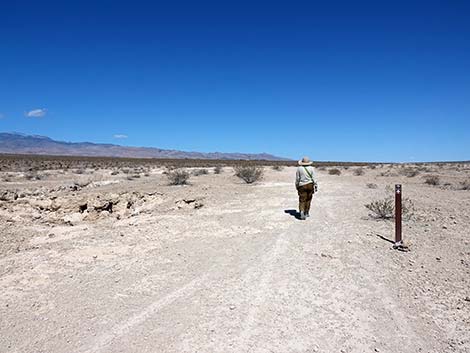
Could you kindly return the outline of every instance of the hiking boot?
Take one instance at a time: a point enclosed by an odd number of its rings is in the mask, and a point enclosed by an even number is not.
[[[300,211],[300,219],[302,220],[306,220],[306,216],[304,212],[305,211]]]
[[[305,217],[310,217],[309,211],[308,211],[306,212],[305,213]]]

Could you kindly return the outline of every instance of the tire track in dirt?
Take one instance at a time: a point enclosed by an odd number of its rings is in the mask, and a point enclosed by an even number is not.
[[[97,353],[104,352],[114,341],[127,334],[135,327],[143,323],[162,309],[170,305],[174,302],[184,297],[188,297],[199,289],[207,279],[211,271],[210,269],[207,273],[194,279],[168,295],[156,301],[137,314],[133,315],[124,322],[115,326],[109,331],[98,337],[92,347],[87,349],[83,349],[79,352],[88,353]]]
[[[245,352],[250,348],[250,339],[254,330],[256,327],[256,321],[259,314],[260,308],[266,300],[266,295],[269,291],[269,289],[273,276],[273,272],[276,261],[286,250],[289,243],[288,240],[284,234],[278,236],[272,250],[262,258],[260,267],[251,267],[257,271],[262,271],[262,272],[258,279],[259,283],[255,292],[252,296],[251,306],[242,324],[242,329],[237,340],[236,346],[240,351]]]

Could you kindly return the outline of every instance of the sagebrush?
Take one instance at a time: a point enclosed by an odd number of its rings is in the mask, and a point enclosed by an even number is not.
[[[426,184],[435,186],[440,184],[440,180],[439,176],[435,175],[425,176],[425,182]]]
[[[353,174],[356,176],[360,176],[364,175],[365,172],[364,171],[362,168],[356,168],[355,170],[354,168]]]
[[[414,177],[420,173],[419,170],[411,167],[404,167],[406,168],[401,169],[399,173],[401,175],[408,177]]]
[[[195,176],[206,175],[209,173],[207,169],[203,168],[204,169],[197,169],[193,171],[193,175]]]
[[[460,183],[460,189],[463,190],[470,190],[470,179],[469,179],[467,180],[466,180]]]
[[[329,175],[339,175],[337,176],[341,175],[341,170],[340,170],[337,168],[332,168],[334,169],[329,169],[328,172]]]
[[[236,166],[234,167],[235,175],[247,183],[250,184],[262,179],[264,172],[263,168],[258,166]]]
[[[176,169],[167,172],[167,176],[170,185],[187,185],[190,177],[190,173],[185,170],[180,170]]]
[[[370,203],[364,205],[368,210],[372,212],[370,215],[372,218],[385,220],[390,219],[394,219],[395,215],[395,201],[393,197],[386,197],[386,198],[374,201]],[[415,209],[414,204],[409,198],[404,198],[402,201],[402,215],[404,219],[410,219],[414,215]]]

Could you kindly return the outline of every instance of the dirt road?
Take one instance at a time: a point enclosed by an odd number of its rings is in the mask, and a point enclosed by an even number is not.
[[[176,195],[189,195],[201,200],[204,206],[195,210],[189,203],[166,212],[142,212],[131,217],[79,223],[73,226],[32,226],[28,229],[36,234],[28,242],[29,249],[9,254],[0,259],[1,275],[0,352],[97,352],[440,352],[469,352],[469,305],[457,298],[465,296],[468,278],[445,284],[445,271],[432,278],[432,290],[427,291],[428,270],[433,273],[436,260],[417,249],[422,225],[405,225],[405,231],[412,239],[412,253],[402,253],[390,250],[391,244],[375,235],[392,236],[391,223],[368,220],[364,203],[383,191],[368,189],[353,176],[331,176],[319,173],[320,191],[314,198],[310,219],[300,222],[290,212],[298,207],[293,182],[293,169],[288,168],[281,172],[270,171],[263,182],[245,186],[231,176],[201,176],[192,186],[170,188],[161,184],[156,188],[166,195],[174,190]],[[436,293],[446,284],[462,307],[454,310]],[[156,189],[152,181],[141,181],[137,188],[143,190]],[[455,241],[469,240],[460,233]],[[468,261],[469,255],[463,252],[463,261]],[[469,269],[458,269],[463,276]],[[468,202],[467,195],[460,202]]]

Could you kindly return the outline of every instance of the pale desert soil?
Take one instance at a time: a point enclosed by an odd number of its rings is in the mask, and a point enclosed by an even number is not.
[[[227,167],[221,175],[212,174],[192,177],[190,186],[168,186],[163,170],[153,169],[149,175],[133,180],[103,170],[81,175],[51,171],[41,180],[28,181],[10,173],[10,181],[1,183],[0,222],[0,352],[68,353],[75,352],[365,352],[470,352],[470,191],[458,189],[457,184],[470,176],[468,166],[457,171],[451,166],[434,170],[447,185],[442,187],[423,184],[423,173],[411,178],[394,174],[397,167],[380,176],[387,167],[367,170],[364,176],[354,176],[352,167],[337,177],[318,170],[320,190],[315,196],[310,220],[300,222],[288,212],[297,208],[297,197],[293,183],[295,168],[274,171],[267,168],[264,180],[252,185],[243,184]],[[416,211],[412,219],[404,224],[404,237],[411,251],[405,253],[390,249],[392,244],[382,238],[393,239],[393,222],[372,220],[363,204],[392,193],[386,186],[402,182],[404,195],[414,200]],[[377,183],[378,189],[367,188],[366,183]],[[5,190],[16,190],[18,198],[13,197]]]

